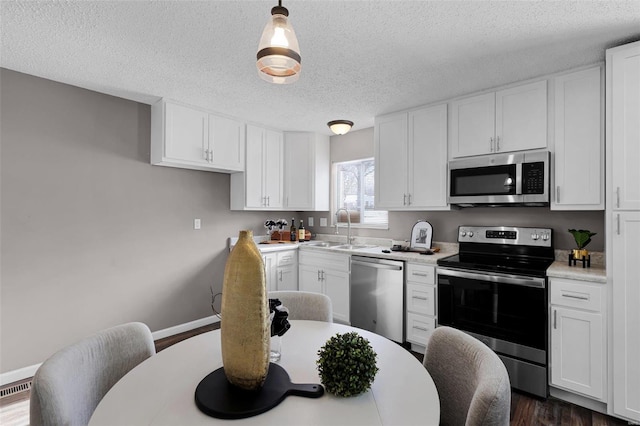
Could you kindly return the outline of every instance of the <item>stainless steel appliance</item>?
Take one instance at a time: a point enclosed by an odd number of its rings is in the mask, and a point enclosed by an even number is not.
[[[547,341],[548,301],[546,270],[554,260],[553,232],[549,228],[460,226],[458,236],[459,254],[438,260],[437,276],[438,324],[458,328],[479,339],[493,349],[503,361],[509,373],[512,387],[542,397],[547,397]]]
[[[364,329],[386,337],[399,343],[403,343],[404,337],[404,262],[358,256],[351,256],[350,320],[352,326]]]
[[[466,207],[484,205],[516,205],[543,206],[549,204],[549,151],[529,151],[506,154],[489,155],[453,160],[449,162],[449,189],[448,200],[450,204]]]

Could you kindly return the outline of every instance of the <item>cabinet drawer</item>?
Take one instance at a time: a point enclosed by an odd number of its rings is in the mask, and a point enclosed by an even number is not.
[[[316,267],[325,270],[331,269],[343,272],[350,272],[350,255],[345,254],[323,253],[319,253],[318,251],[308,252],[301,251],[299,254],[299,263],[302,265],[307,265]]]
[[[435,315],[435,287],[431,286],[418,285],[410,283],[407,283],[406,290],[406,309],[411,312],[428,315]]]
[[[406,332],[406,340],[412,343],[426,347],[428,341],[435,328],[435,318],[411,313],[407,313]]]
[[[550,281],[550,289],[551,287],[550,298],[551,304],[576,308],[599,312],[603,310],[603,301],[602,286],[590,284],[580,281],[551,278]]]
[[[435,267],[433,266],[418,264],[410,263],[406,263],[406,281],[425,284],[435,284]]]
[[[297,262],[297,251],[293,250],[289,251],[277,252],[277,259],[276,263],[278,267],[296,264]]]

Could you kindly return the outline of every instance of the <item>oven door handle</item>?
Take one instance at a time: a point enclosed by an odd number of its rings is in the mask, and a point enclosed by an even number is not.
[[[448,269],[438,268],[437,273],[439,275],[463,278],[481,281],[516,285],[540,288],[545,288],[546,284],[546,278],[520,276],[497,273],[476,272],[472,272]]]

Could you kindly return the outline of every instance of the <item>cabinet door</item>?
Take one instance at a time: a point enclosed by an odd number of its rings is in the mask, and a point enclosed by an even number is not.
[[[262,208],[267,207],[263,193],[264,184],[263,179],[263,143],[265,130],[258,127],[248,125],[246,137],[246,157],[245,186],[246,196],[245,203],[247,208]]]
[[[495,96],[496,104],[496,129],[495,152],[504,152],[543,148],[547,147],[547,80],[498,91]]]
[[[614,212],[613,217],[614,222],[612,228],[612,265],[610,278],[612,285],[613,310],[611,316],[612,320],[613,368],[613,407],[616,414],[635,420],[640,422],[640,369],[638,360],[640,360],[640,295],[640,269],[638,262],[640,255],[640,212]]]
[[[607,53],[607,68],[608,82],[607,91],[610,96],[607,112],[608,116],[608,127],[607,144],[612,148],[612,174],[613,208],[625,210],[640,210],[640,118],[640,63],[640,43],[635,42],[631,47]]]
[[[165,107],[165,156],[170,159],[179,160],[202,165],[208,165],[208,113],[180,105],[166,102]]]
[[[300,265],[299,270],[299,291],[305,291],[319,293],[323,293],[323,287],[321,277],[320,279],[321,271],[317,268],[312,266]]]
[[[324,292],[332,301],[334,321],[343,323],[350,324],[350,288],[349,273],[326,269],[322,271],[322,276],[324,283]]]
[[[269,130],[265,130],[265,135],[263,149],[263,161],[264,173],[263,177],[264,183],[264,195],[266,198],[266,207],[270,209],[278,208],[282,208],[283,189],[283,137],[282,133]]]
[[[313,151],[314,135],[309,133],[286,133],[284,137],[284,187],[285,191],[284,202],[284,207],[288,209],[307,210],[313,210],[313,174],[315,171],[313,164]]]
[[[555,79],[555,198],[551,206],[551,210],[604,210],[604,167],[603,108],[601,84],[602,79],[600,66],[586,70],[561,76]]]
[[[435,318],[413,313],[406,313],[406,341],[425,347],[426,347],[429,339],[435,328]]]
[[[600,400],[604,398],[604,390],[605,354],[606,346],[603,331],[603,315],[599,313],[587,312],[557,307],[552,307],[551,352],[551,384],[575,391]]]
[[[263,255],[263,260],[265,269],[266,287],[266,292],[278,290],[277,289],[276,261],[276,253],[268,253]]]
[[[423,208],[443,207],[447,205],[446,199],[447,179],[447,106],[445,104],[437,106],[410,112],[408,116],[408,190],[409,196],[408,203],[410,208]]]
[[[298,270],[297,266],[293,265],[282,267],[277,268],[277,290],[281,291],[282,290],[294,291],[298,290]]]
[[[458,100],[451,103],[451,135],[450,148],[453,157],[460,157],[485,154],[490,153],[494,151],[495,124],[495,92],[485,94]]]
[[[381,209],[403,208],[408,204],[407,181],[407,113],[401,113],[382,117],[376,118],[374,133],[375,177],[374,181],[375,189],[375,209]]]
[[[208,135],[210,155],[210,161],[213,167],[234,171],[244,171],[245,128],[244,123],[227,118],[209,114],[209,135]]]

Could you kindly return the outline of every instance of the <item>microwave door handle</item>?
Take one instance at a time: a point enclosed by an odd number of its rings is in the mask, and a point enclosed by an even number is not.
[[[523,185],[522,178],[523,180],[522,173],[522,163],[518,162],[517,164],[516,162],[516,195],[521,195],[522,193],[522,183]]]

